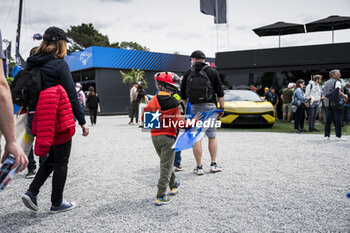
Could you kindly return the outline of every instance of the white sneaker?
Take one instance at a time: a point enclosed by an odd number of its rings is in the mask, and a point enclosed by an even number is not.
[[[198,175],[203,175],[204,174],[203,169],[203,167],[202,166],[198,167],[198,166],[194,169],[194,173]]]
[[[329,136],[325,136],[324,139],[330,141],[330,137]]]
[[[339,141],[346,141],[346,139],[342,137],[336,137],[336,140]]]
[[[222,167],[218,165],[216,163],[210,166],[210,172],[212,173],[221,172],[222,171]]]

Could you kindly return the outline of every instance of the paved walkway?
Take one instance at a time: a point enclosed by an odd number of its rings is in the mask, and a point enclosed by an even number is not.
[[[98,125],[91,128],[91,135],[86,138],[82,137],[80,127],[74,138],[66,189],[64,195],[67,200],[78,202],[78,207],[70,212],[53,215],[48,213],[50,206],[51,178],[47,181],[39,195],[39,212],[35,213],[29,211],[22,203],[20,198],[31,182],[24,178],[25,173],[19,174],[0,195],[0,232],[316,232],[350,232],[350,201],[345,195],[350,189],[350,136],[346,142],[324,141],[321,135],[305,135],[273,133],[218,132],[219,143],[218,162],[224,166],[223,172],[215,174],[208,174],[210,159],[205,145],[203,156],[205,175],[200,177],[191,173],[195,165],[191,150],[182,153],[184,171],[175,174],[182,183],[179,193],[170,205],[158,207],[153,204],[159,172],[159,160],[154,150],[149,133],[141,132],[139,128],[127,124],[128,120],[126,116],[106,116],[98,118]]]

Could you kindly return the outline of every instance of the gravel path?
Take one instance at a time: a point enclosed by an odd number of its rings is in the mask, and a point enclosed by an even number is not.
[[[128,120],[127,116],[107,116],[98,118],[98,125],[90,128],[90,136],[83,138],[79,127],[74,138],[67,182],[64,195],[67,200],[78,202],[78,207],[70,212],[52,215],[48,212],[50,205],[51,177],[44,186],[39,195],[39,212],[33,213],[24,206],[20,198],[31,182],[24,178],[25,172],[18,175],[0,195],[0,232],[316,232],[350,232],[350,201],[345,195],[350,189],[350,136],[346,142],[324,141],[322,135],[226,132],[218,132],[219,146],[218,161],[224,168],[223,172],[215,174],[208,173],[210,160],[208,151],[204,145],[203,163],[206,174],[200,177],[192,173],[195,164],[191,149],[182,153],[184,171],[176,173],[178,178],[182,182],[179,193],[169,205],[158,207],[153,204],[159,172],[159,161],[152,144],[149,133],[141,132],[139,128],[127,125]]]

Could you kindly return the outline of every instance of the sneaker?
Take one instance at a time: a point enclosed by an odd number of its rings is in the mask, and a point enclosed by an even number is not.
[[[178,191],[180,184],[180,182],[177,181],[177,183],[176,181],[173,187],[170,187],[170,191],[169,194],[171,195],[175,195],[179,192]]]
[[[194,173],[198,175],[203,175],[204,174],[203,169],[203,167],[202,166],[198,166],[194,169]]]
[[[175,168],[174,166],[174,172],[183,171],[184,169],[184,168],[180,166],[176,166]]]
[[[329,136],[325,136],[324,139],[330,141],[330,137]]]
[[[25,177],[27,178],[25,179],[33,179],[35,177],[36,171],[35,169],[29,169],[28,172]]]
[[[342,137],[336,137],[336,140],[339,141],[346,141],[346,139]]]
[[[52,213],[58,213],[68,211],[74,209],[76,207],[76,203],[72,202],[66,202],[64,199],[61,204],[57,207],[51,206],[50,211]]]
[[[22,200],[25,206],[31,210],[36,211],[38,211],[37,200],[37,196],[35,196],[29,191],[28,191],[22,196]]]
[[[314,127],[313,131],[317,132],[321,131],[319,130],[315,128]]]
[[[172,201],[167,195],[163,195],[161,196],[157,195],[155,203],[155,205],[160,206],[168,204]]]
[[[304,129],[300,129],[300,131],[305,133],[306,132],[308,131]]]
[[[300,133],[301,133],[303,132],[298,129],[296,129],[295,132],[299,134]]]
[[[218,165],[216,164],[218,163],[211,163],[210,168],[210,172],[212,173],[221,172],[222,171],[222,167]]]

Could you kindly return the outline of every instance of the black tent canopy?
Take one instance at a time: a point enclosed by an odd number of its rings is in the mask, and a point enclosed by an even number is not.
[[[269,25],[268,25],[254,29],[253,30],[259,37],[266,36],[274,36],[278,35],[279,37],[279,48],[280,46],[280,37],[281,35],[285,35],[301,33],[305,33],[305,29],[303,24],[299,24],[282,22],[276,22],[276,23]]]
[[[349,29],[350,27],[350,17],[333,15],[326,18],[309,23],[305,24],[307,32],[329,31],[332,31],[332,43],[334,43],[334,30]]]

